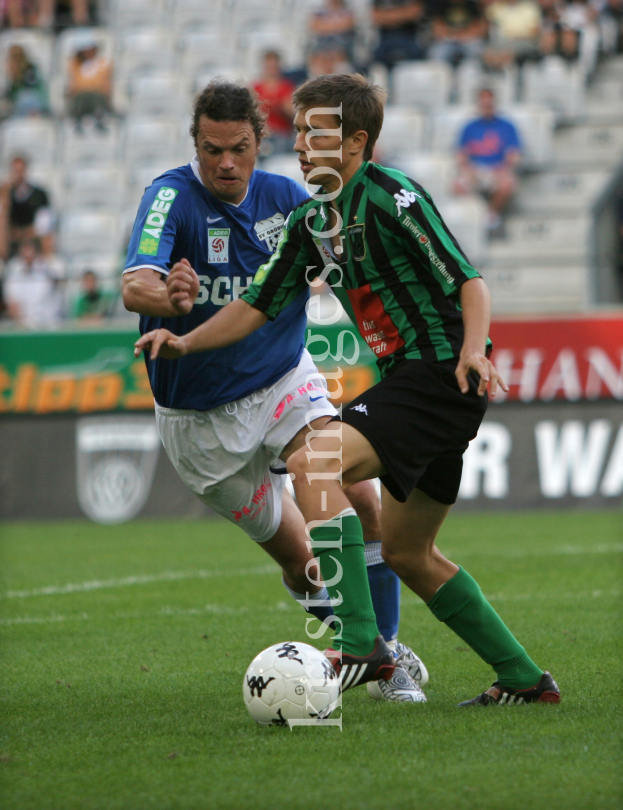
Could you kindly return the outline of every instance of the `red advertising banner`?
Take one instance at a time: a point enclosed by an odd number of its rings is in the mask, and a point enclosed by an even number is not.
[[[623,399],[623,312],[617,313],[541,318],[495,319],[491,325],[490,333],[494,346],[493,361],[498,371],[511,388],[508,395],[500,391],[493,401],[499,403],[510,399],[524,402],[562,400],[572,401],[606,399]]]

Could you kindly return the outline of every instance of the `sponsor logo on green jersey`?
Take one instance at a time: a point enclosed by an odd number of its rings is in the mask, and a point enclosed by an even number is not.
[[[139,255],[157,256],[161,235],[171,207],[178,193],[177,189],[167,187],[163,187],[159,191],[149,211],[140,239],[138,251]]]

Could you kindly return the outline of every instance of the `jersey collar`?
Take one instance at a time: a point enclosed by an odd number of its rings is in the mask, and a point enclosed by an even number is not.
[[[335,204],[341,204],[349,200],[352,195],[355,188],[365,173],[369,165],[369,161],[364,161],[356,172],[342,189],[339,194],[335,199]]]
[[[201,177],[200,172],[198,158],[196,154],[189,164],[195,177],[206,191],[209,194],[221,203],[235,208],[239,208],[243,205],[247,198],[252,177],[250,178],[244,198],[240,203],[236,204],[225,201],[215,197],[206,187]]]

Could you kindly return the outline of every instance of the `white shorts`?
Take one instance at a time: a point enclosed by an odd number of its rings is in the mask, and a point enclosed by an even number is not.
[[[317,418],[336,415],[336,410],[329,401],[324,377],[319,373],[308,352],[304,350],[299,364],[271,387],[258,390],[249,396],[207,411],[169,409],[156,405],[156,421],[159,434],[169,458],[184,482],[199,499],[220,515],[237,524],[256,542],[263,543],[273,537],[281,522],[281,507],[286,475],[272,473],[271,468],[284,468],[279,458],[284,448],[301,429]]]

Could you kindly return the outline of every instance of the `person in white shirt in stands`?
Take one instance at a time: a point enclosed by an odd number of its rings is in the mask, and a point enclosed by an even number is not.
[[[57,326],[62,316],[62,273],[54,261],[47,259],[40,254],[38,244],[33,240],[24,240],[20,246],[19,254],[7,263],[4,288],[4,296],[9,317],[19,325],[28,329],[49,329]]]

